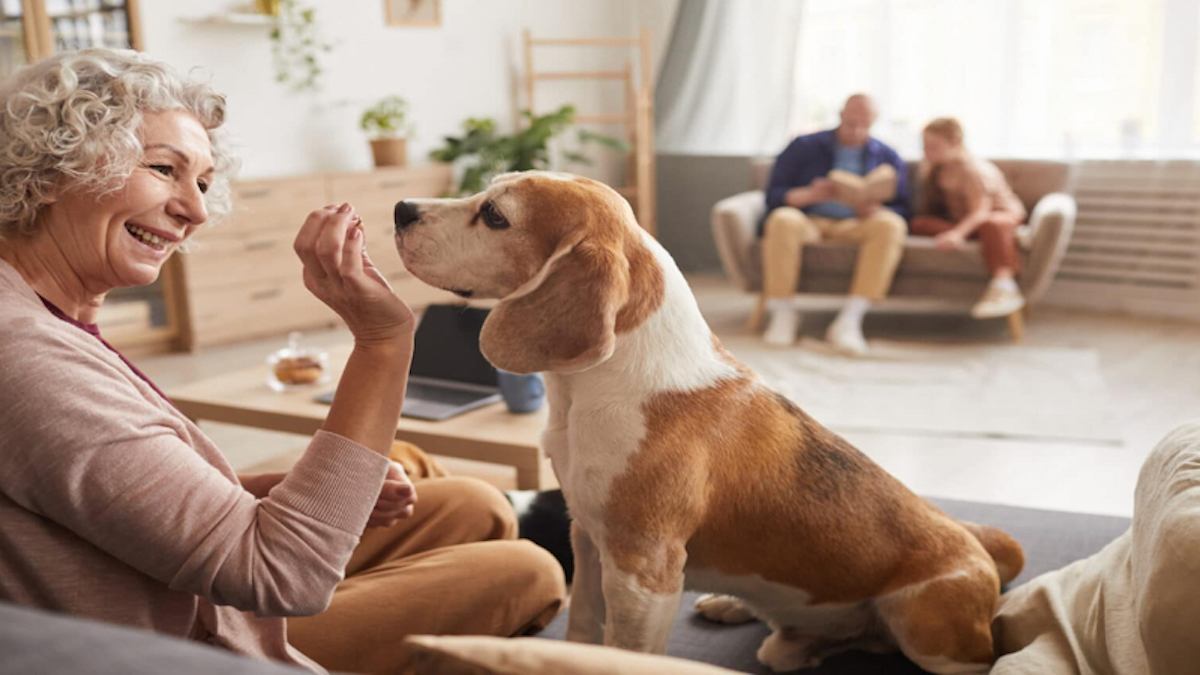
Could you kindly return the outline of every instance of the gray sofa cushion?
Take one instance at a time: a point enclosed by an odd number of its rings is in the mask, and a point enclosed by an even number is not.
[[[1123,518],[1049,511],[950,500],[934,499],[932,501],[955,518],[997,526],[1015,537],[1025,549],[1027,560],[1026,568],[1010,587],[1019,585],[1037,576],[1093,554],[1128,529],[1129,520]],[[712,623],[697,616],[691,607],[698,594],[689,592],[685,596],[676,619],[667,654],[751,673],[770,673],[755,658],[756,651],[770,631],[760,622],[729,626]],[[828,660],[818,668],[804,671],[805,675],[918,674],[924,672],[899,655],[879,655],[860,653],[849,653]],[[542,633],[543,637],[561,639],[565,637],[567,617],[565,611]]]
[[[241,658],[216,648],[138,630],[92,622],[0,603],[0,675],[87,673],[97,675],[159,675],[199,675],[213,673],[241,675],[285,675],[306,672],[276,664]],[[1058,512],[948,500],[933,500],[955,518],[997,526],[1014,536],[1025,549],[1028,564],[1013,586],[1097,552],[1129,527],[1128,519]],[[671,655],[751,673],[770,672],[758,664],[754,654],[769,631],[758,621],[733,627],[715,624],[696,616],[691,606],[698,594],[686,593],[677,616],[668,651]],[[852,653],[830,659],[819,668],[804,672],[814,675],[915,674],[922,672],[901,656]],[[564,612],[542,633],[542,637],[561,640],[565,635],[567,616]]]
[[[273,663],[251,660],[214,647],[160,635],[151,632],[79,619],[0,602],[0,675],[75,675],[81,673],[92,675],[239,675],[295,675],[309,672]]]

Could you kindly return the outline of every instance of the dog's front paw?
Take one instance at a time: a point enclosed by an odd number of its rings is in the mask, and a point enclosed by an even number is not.
[[[695,600],[694,609],[707,619],[716,622],[728,624],[741,624],[752,620],[756,618],[742,600],[728,595],[706,594]]]
[[[818,667],[822,661],[821,657],[814,655],[811,649],[812,640],[788,636],[786,629],[776,629],[764,642],[760,647],[757,653],[758,660],[774,672],[780,673]]]

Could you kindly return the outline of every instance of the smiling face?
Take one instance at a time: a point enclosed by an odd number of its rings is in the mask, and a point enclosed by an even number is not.
[[[504,298],[535,277],[562,245],[587,237],[618,241],[634,218],[627,203],[609,187],[586,178],[542,172],[499,175],[485,192],[463,199],[413,199],[405,202],[416,209],[416,220],[396,229],[397,248],[408,270],[427,283],[472,298]]]
[[[117,191],[99,196],[64,186],[57,198],[44,208],[39,236],[51,238],[84,288],[97,296],[113,288],[147,285],[155,281],[165,260],[209,218],[203,195],[213,178],[213,157],[208,134],[199,121],[189,113],[179,110],[145,114],[140,134],[145,154],[122,187]]]

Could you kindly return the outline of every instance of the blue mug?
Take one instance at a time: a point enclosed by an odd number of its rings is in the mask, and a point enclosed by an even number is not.
[[[509,411],[513,413],[532,413],[540,409],[544,405],[546,392],[543,378],[540,373],[524,374],[517,374],[497,369],[497,374],[500,391]]]

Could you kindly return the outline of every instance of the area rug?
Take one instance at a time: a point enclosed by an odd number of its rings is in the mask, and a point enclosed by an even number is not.
[[[808,338],[792,349],[763,349],[760,342],[742,344],[736,339],[726,342],[728,348],[761,375],[764,380],[826,426],[838,432],[880,432],[1023,439],[1045,439],[1121,445],[1122,435],[1101,374],[1097,351],[1086,349],[1033,347],[1000,345],[938,345],[873,341],[869,358],[847,358],[834,353],[822,342]]]

